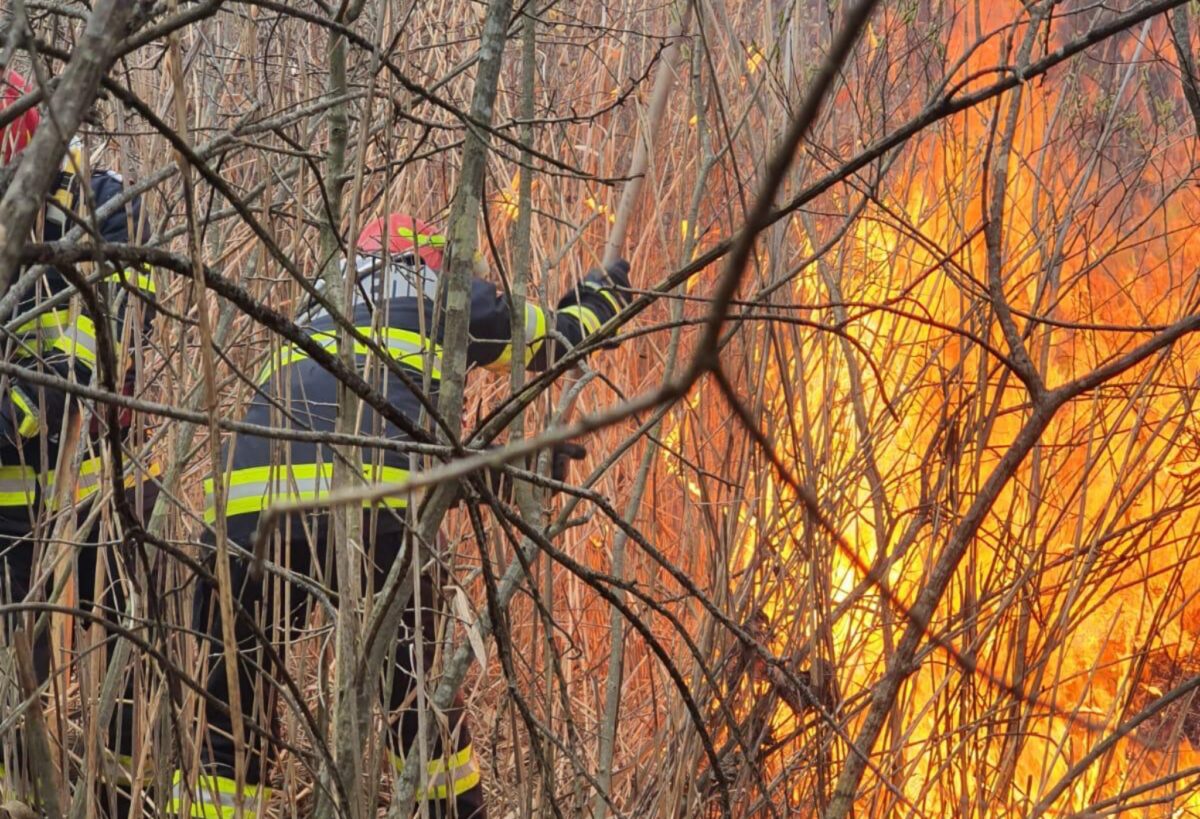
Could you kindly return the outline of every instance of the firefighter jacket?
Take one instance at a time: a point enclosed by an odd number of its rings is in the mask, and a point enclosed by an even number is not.
[[[354,353],[359,372],[416,425],[421,423],[422,411],[418,389],[435,405],[444,362],[440,333],[436,332],[439,298],[438,273],[410,254],[386,266],[372,256],[359,257],[357,295],[350,316],[356,329],[386,351],[408,377],[402,380],[376,360],[366,345],[356,343]],[[263,438],[242,434],[224,458],[226,511],[230,533],[236,540],[251,535],[259,514],[274,501],[317,500],[330,490],[335,455],[329,445]],[[286,343],[271,355],[256,379],[259,391],[244,417],[248,423],[301,430],[333,431],[337,412],[337,379],[294,346]],[[561,299],[552,314],[529,302],[525,311],[526,365],[532,369],[544,368],[562,346],[575,346],[611,318],[628,302],[628,263],[622,262],[606,271],[594,271]],[[507,371],[513,355],[509,300],[491,283],[476,278],[471,284],[468,365]],[[406,479],[413,464],[406,452],[363,448],[361,460],[364,483],[394,482]],[[318,308],[299,319],[306,332],[332,354],[338,353],[338,330],[334,319]],[[358,428],[360,434],[404,441],[406,434],[364,404]],[[402,515],[386,513],[406,507],[404,497],[379,501],[380,513],[371,524],[381,536],[403,529]],[[205,521],[214,522],[216,513],[212,480],[206,482]]]
[[[0,378],[0,517],[5,518],[11,531],[21,519],[31,522],[45,499],[51,497],[61,431],[69,397],[65,392],[34,383],[19,377]],[[2,318],[5,323],[21,318],[15,332],[5,333],[4,358],[20,367],[91,385],[97,362],[95,318],[81,308],[78,297],[61,298],[71,287],[60,271],[51,267],[21,300],[14,314]],[[41,219],[41,238],[46,241],[60,240],[79,221],[90,226],[88,215],[123,193],[126,185],[118,174],[103,170],[92,172],[86,198],[78,175],[71,170],[79,166],[77,148],[69,154]],[[110,329],[125,371],[126,391],[130,392],[135,376],[131,363],[134,332],[146,339],[154,314],[155,283],[149,269],[122,269],[97,286],[104,288],[111,315]],[[143,237],[148,232],[139,197],[94,225],[100,242],[126,243]],[[79,466],[75,489],[76,501],[87,499],[99,489],[102,463],[94,446]],[[140,319],[126,328],[127,316]]]

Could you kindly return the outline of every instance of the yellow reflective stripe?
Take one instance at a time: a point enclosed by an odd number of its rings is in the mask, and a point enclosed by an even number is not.
[[[292,364],[311,358],[305,351],[295,348],[284,348],[276,358],[272,365],[265,368],[260,378],[260,386],[284,368]],[[414,353],[408,352],[397,354],[393,352],[392,358],[401,364],[418,372],[424,372],[425,356],[421,353]],[[440,358],[435,358],[436,365],[430,368],[430,376],[435,380],[441,380]],[[355,355],[366,356],[372,352],[368,346],[355,342]],[[337,345],[322,343],[322,347],[333,355],[337,355]]]
[[[77,479],[75,496],[77,500],[83,500],[99,491],[101,484],[101,476],[104,465],[102,458],[97,457],[83,460],[79,468],[79,475]]]
[[[479,785],[481,778],[480,771],[474,766],[470,772],[454,778],[452,784],[453,794],[455,797],[460,796]],[[445,786],[439,786],[435,795],[436,799],[444,799],[448,798],[447,789]]]
[[[560,314],[574,316],[579,322],[584,330],[584,335],[590,335],[596,332],[602,325],[602,323],[594,311],[583,305],[577,304],[566,307],[560,310]]]
[[[195,790],[187,789],[197,797],[192,802],[187,816],[203,819],[232,819],[236,813],[236,798],[240,790],[243,803],[242,816],[246,819],[255,819],[264,805],[271,799],[271,788],[248,784],[239,789],[233,779],[201,773]],[[176,770],[172,782],[172,796],[167,805],[167,814],[180,815],[183,806],[185,789],[182,771]]]
[[[423,799],[431,800],[446,800],[452,796],[457,797],[477,786],[481,778],[480,771],[475,763],[472,744],[468,744],[464,748],[448,757],[430,760],[425,767],[429,780]],[[388,751],[388,758],[395,772],[402,773],[404,769],[404,758]]]
[[[525,312],[525,365],[528,366],[540,349],[545,340],[547,319],[545,312],[535,304],[527,302]],[[512,359],[513,346],[510,340],[497,359],[485,366],[488,370],[499,371],[508,366]]]
[[[73,356],[88,364],[94,368],[97,358],[96,351],[96,335],[94,322],[86,316],[78,316],[72,321],[69,308],[41,315],[18,327],[17,334],[23,336],[40,335],[40,352],[57,350],[69,356]]]
[[[82,460],[78,469],[78,476],[76,480],[74,498],[75,502],[80,502],[94,495],[101,489],[104,464],[102,457],[97,456]],[[54,490],[56,479],[56,470],[47,470],[44,475],[44,490],[47,497],[51,499],[55,498]],[[132,476],[127,476],[126,481],[127,486],[131,484]]]
[[[70,188],[70,180],[67,184],[57,189],[53,194],[51,198],[64,212],[73,210],[73,197]]]
[[[380,328],[383,336],[389,343],[394,342],[413,345],[419,348],[427,348],[433,352],[436,357],[440,359],[442,352],[441,346],[432,342],[428,337],[417,332],[391,327]],[[360,331],[367,334],[371,333],[372,328],[360,328]]]
[[[77,503],[98,493],[102,489],[105,465],[102,455],[85,459],[79,465],[74,498]],[[123,483],[127,489],[132,489],[141,480],[148,477],[156,477],[162,473],[161,464],[154,462],[145,470],[135,469],[133,464],[129,464]],[[54,489],[56,478],[56,470],[47,470],[43,477],[43,489],[47,498],[55,498]]]
[[[356,327],[357,331],[381,344],[399,364],[424,373],[428,361],[431,378],[441,380],[442,347],[419,333],[395,328]],[[310,358],[309,353],[294,345],[286,345],[274,354],[260,376],[259,385],[264,383],[285,367]],[[309,336],[331,355],[337,355],[337,332],[315,332]],[[356,340],[354,344],[354,355],[366,356],[373,352],[368,346]]]
[[[127,475],[125,479],[125,485],[129,488],[136,486],[139,481],[148,478],[156,478],[162,475],[162,463],[157,461],[151,461],[148,465],[141,477],[134,474]]]
[[[97,359],[95,352],[78,339],[65,337],[58,337],[49,347],[66,355],[77,358],[94,369]]]
[[[18,466],[0,466],[0,507],[28,507],[35,503],[37,493],[38,483],[36,470],[30,466],[16,465]]]
[[[31,334],[39,330],[48,330],[61,333],[70,321],[70,309],[62,309],[39,315],[18,327],[16,331],[19,335]]]
[[[331,491],[333,463],[252,467],[232,471],[227,477],[225,513],[227,517],[260,512],[275,500],[297,501],[317,500]],[[409,476],[409,470],[387,466],[364,465],[362,469],[363,479],[368,484],[404,481]],[[206,523],[214,523],[216,516],[213,480],[209,478],[204,481],[205,498],[204,519]],[[407,507],[407,498],[397,497],[373,501],[364,501],[363,506],[368,508],[378,503],[388,508],[403,509]]]
[[[44,213],[47,224],[57,226],[62,233],[66,233],[67,213],[73,211],[73,198],[70,190],[71,178],[69,177],[66,183],[50,194]]]
[[[419,372],[424,373],[428,364],[430,377],[435,380],[441,380],[442,347],[420,333],[391,327],[387,327],[380,330],[387,348],[396,361]],[[365,345],[355,344],[355,354],[366,355],[368,351]]]
[[[435,773],[444,771],[448,769],[452,770],[469,764],[473,757],[473,744],[469,744],[454,754],[447,758],[433,760],[429,762],[429,770]]]
[[[153,277],[150,273],[150,268],[146,267],[144,272],[139,272],[128,268],[117,271],[113,275],[109,277],[109,281],[118,282],[122,281],[145,293],[156,294],[156,285]]]
[[[611,305],[616,313],[621,312],[622,307],[610,290],[610,289],[601,285],[588,281],[585,285],[587,289],[600,295]]]
[[[62,169],[73,176],[81,175],[83,166],[82,155],[82,145],[77,138],[71,141],[67,153],[64,158]]]
[[[525,364],[528,365],[540,349],[545,340],[547,320],[545,312],[539,306],[526,303],[525,331],[526,347]]]
[[[232,795],[240,792],[235,780],[217,775],[201,773],[197,778],[197,791]],[[250,797],[265,796],[269,798],[272,788],[251,784],[244,784],[240,790],[243,796]],[[177,788],[183,785],[183,771],[177,770],[173,774],[172,785]]]
[[[30,398],[26,396],[22,390],[15,386],[10,389],[10,400],[22,415],[17,431],[19,436],[23,438],[30,438],[36,436],[39,432],[41,427],[39,414],[36,407]]]
[[[396,235],[409,240],[418,246],[444,247],[447,241],[446,237],[441,234],[422,234],[414,231],[410,228],[399,226],[396,231]]]
[[[271,360],[264,368],[259,377],[259,385],[263,384],[282,369],[290,365],[311,358],[307,352],[293,345],[287,345],[272,353]],[[311,336],[323,349],[336,356],[336,338],[324,333],[316,333]]]

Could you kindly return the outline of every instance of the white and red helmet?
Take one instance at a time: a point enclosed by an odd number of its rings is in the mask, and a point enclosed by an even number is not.
[[[0,130],[0,166],[9,164],[16,155],[27,146],[40,122],[40,116],[35,106],[25,111]],[[10,69],[0,82],[0,112],[15,104],[22,97],[33,89],[23,75]]]
[[[386,251],[389,256],[398,257],[415,253],[427,267],[435,271],[441,271],[446,243],[446,237],[429,224],[405,214],[394,213],[368,223],[361,232],[357,241],[357,252],[368,255],[382,255]]]

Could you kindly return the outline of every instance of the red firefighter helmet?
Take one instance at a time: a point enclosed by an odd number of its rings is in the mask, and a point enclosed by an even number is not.
[[[394,213],[368,223],[361,232],[357,241],[358,252],[373,255],[382,255],[385,249],[390,256],[406,255],[414,250],[426,266],[436,271],[441,269],[447,238],[430,225],[406,214]]]
[[[40,116],[34,106],[0,129],[0,165],[7,165],[12,161],[13,157],[27,146],[40,121]],[[0,82],[0,111],[7,109],[32,90],[27,80],[18,72],[10,70]]]

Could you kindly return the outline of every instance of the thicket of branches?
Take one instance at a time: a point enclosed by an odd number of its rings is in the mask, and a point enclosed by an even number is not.
[[[414,528],[452,581],[453,612],[427,690],[433,708],[465,693],[493,815],[1106,815],[1200,815],[1199,602],[1195,599],[1200,441],[1193,415],[1200,306],[1195,40],[1186,0],[992,2],[539,3],[378,0],[6,3],[2,61],[27,73],[53,115],[6,177],[0,204],[0,313],[14,331],[13,306],[44,265],[152,265],[160,313],[133,398],[114,396],[111,382],[65,385],[110,424],[119,408],[133,408],[138,446],[94,440],[113,468],[86,521],[48,520],[41,565],[64,580],[56,599],[3,600],[5,608],[40,615],[61,644],[60,671],[33,698],[6,676],[0,745],[11,761],[19,725],[42,725],[59,790],[44,806],[62,816],[94,816],[89,790],[109,765],[102,726],[130,673],[138,711],[134,780],[142,805],[163,805],[173,760],[196,761],[198,650],[188,617],[197,571],[214,564],[202,542],[202,486],[269,356],[298,333],[289,320],[318,280],[337,288],[351,240],[365,221],[396,209],[448,224],[455,284],[479,248],[508,293],[549,306],[601,258],[618,223],[638,296],[606,332],[624,341],[615,351],[592,343],[546,373],[447,379]],[[316,607],[305,634],[283,634],[297,699],[281,703],[276,815],[407,816],[415,782],[382,779],[382,719],[349,690],[350,668],[381,663],[412,578],[399,566],[392,584],[358,605]],[[75,130],[92,162],[121,172],[144,195],[154,234],[145,247],[97,246],[85,224],[51,246],[27,238]],[[525,466],[525,455],[572,438],[590,450],[557,495],[543,479],[498,506],[470,482],[485,462]],[[120,556],[126,609],[76,609],[68,569],[89,526]],[[121,468],[152,475],[161,495],[149,514],[111,500]],[[446,512],[460,480],[471,486],[469,503]],[[266,553],[269,582],[295,581]],[[371,399],[347,377],[347,401]],[[648,144],[644,172],[630,159]],[[621,206],[633,178],[644,187]],[[96,102],[100,125],[82,123]]]

